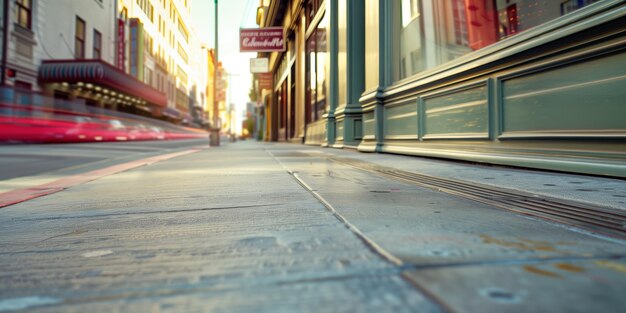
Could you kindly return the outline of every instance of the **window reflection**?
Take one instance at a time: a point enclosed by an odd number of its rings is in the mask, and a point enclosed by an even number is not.
[[[324,112],[328,111],[326,98],[327,94],[326,85],[326,72],[325,70],[327,61],[327,32],[328,14],[326,14],[317,26],[316,33],[316,40],[317,44],[316,48],[317,58],[316,64],[317,66],[317,102],[316,110],[318,111],[318,117],[321,117]]]
[[[395,7],[397,19],[395,29],[399,32],[399,54],[397,79],[402,79],[451,60],[547,22],[601,0],[402,0],[401,5]]]
[[[328,19],[326,14],[307,40],[306,47],[307,58],[306,62],[307,78],[307,102],[308,110],[307,123],[315,121],[321,118],[324,113],[328,110],[326,98],[327,93],[326,86],[326,68],[328,60],[327,53],[327,29]]]
[[[306,43],[306,81],[306,102],[307,110],[306,123],[308,123],[316,120],[316,112],[315,107],[317,96],[316,97],[317,86],[316,71],[315,62],[316,58],[315,51],[315,41],[314,39],[316,34],[315,29],[309,38]]]

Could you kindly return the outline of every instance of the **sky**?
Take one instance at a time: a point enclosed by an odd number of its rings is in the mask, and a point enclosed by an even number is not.
[[[239,53],[239,28],[254,28],[258,27],[255,22],[256,8],[259,2],[258,0],[218,0],[218,23],[219,59],[230,76],[229,89],[227,93],[227,103],[234,103],[237,119],[235,123],[239,134],[246,103],[249,101],[248,92],[251,86],[251,75],[249,71],[249,59],[256,57],[256,53]],[[209,47],[214,48],[214,15],[215,9],[214,0],[193,0],[191,6],[193,25],[200,41]]]

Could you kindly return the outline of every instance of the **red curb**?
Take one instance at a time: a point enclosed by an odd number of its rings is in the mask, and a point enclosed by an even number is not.
[[[161,155],[138,160],[116,165],[80,174],[64,177],[54,181],[36,186],[8,191],[0,194],[0,208],[8,206],[36,198],[58,192],[73,186],[89,182],[100,178],[142,166],[193,153],[200,151],[200,149],[192,149],[179,152]]]

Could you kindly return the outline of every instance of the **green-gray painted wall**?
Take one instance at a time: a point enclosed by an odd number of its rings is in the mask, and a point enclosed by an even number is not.
[[[480,162],[626,177],[626,26],[626,0],[603,0],[598,3],[427,71],[393,83],[392,46],[397,37],[392,34],[393,5],[383,0],[365,0],[361,8],[363,22],[355,27],[353,15],[347,18],[347,62],[333,72],[347,68],[346,99],[338,100],[332,128],[336,133],[337,147],[343,147],[346,139],[359,140],[358,150],[366,152],[385,152],[457,159]],[[356,27],[363,27],[362,37],[350,35]],[[348,0],[348,6],[338,6],[343,10],[353,9],[355,1]],[[353,62],[360,58],[365,62],[363,69]],[[359,92],[355,88],[361,89],[357,107],[353,95]]]

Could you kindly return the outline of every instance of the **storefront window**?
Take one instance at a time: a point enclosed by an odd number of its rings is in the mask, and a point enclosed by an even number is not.
[[[338,42],[337,49],[338,56],[337,57],[338,66],[337,73],[335,74],[338,81],[338,101],[337,106],[347,104],[347,43],[347,1],[339,1],[338,6],[338,16],[337,39]]]
[[[402,79],[449,61],[468,53],[477,50],[591,4],[603,0],[402,0],[401,5],[395,6],[396,25],[395,30],[399,33],[398,66],[395,72],[396,79]]]
[[[318,120],[328,109],[328,104],[326,100],[327,93],[326,80],[326,69],[328,60],[327,47],[327,29],[328,19],[326,14],[316,28],[311,34],[307,40],[306,46],[307,58],[306,62],[307,76],[307,106],[309,106],[309,115],[306,122],[312,122]]]
[[[327,100],[326,102],[327,96],[326,71],[328,59],[327,44],[327,34],[328,14],[326,14],[316,28],[316,49],[317,59],[316,64],[317,68],[316,72],[317,80],[317,104],[316,108],[318,112],[318,119],[325,112],[329,110],[329,104]]]
[[[315,61],[316,60],[315,51],[315,30],[307,40],[306,45],[306,102],[307,110],[306,123],[308,123],[316,120],[316,115],[315,108],[317,85]]]
[[[380,82],[380,70],[379,66],[380,60],[379,49],[380,51],[379,32],[380,25],[379,24],[379,7],[380,1],[376,0],[366,0],[364,4],[365,14],[365,23],[364,27],[365,35],[365,49],[364,53],[365,63],[365,89],[369,91],[379,86]],[[399,35],[400,31],[399,29],[395,33]],[[400,3],[396,1],[395,3]]]

